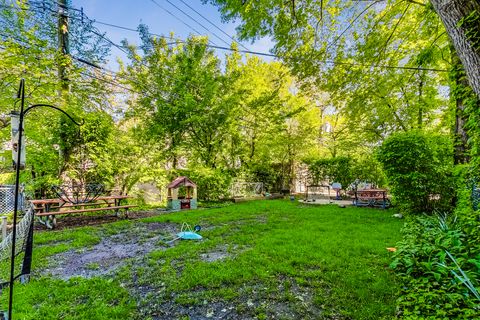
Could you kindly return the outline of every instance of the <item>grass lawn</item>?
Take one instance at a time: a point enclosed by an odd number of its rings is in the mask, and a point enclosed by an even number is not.
[[[393,319],[395,312],[395,301],[398,290],[394,275],[388,268],[390,260],[386,247],[394,246],[400,237],[401,221],[391,217],[393,211],[362,208],[340,208],[336,206],[305,206],[282,200],[243,202],[227,207],[161,215],[139,220],[126,220],[99,226],[57,231],[39,232],[35,233],[34,272],[31,282],[26,285],[15,285],[14,319],[320,319]],[[203,241],[177,241],[172,245],[164,240],[180,229],[182,222],[202,226]],[[8,294],[6,289],[1,298],[2,308],[6,309]],[[122,258],[114,258],[108,253],[123,250],[119,254]]]

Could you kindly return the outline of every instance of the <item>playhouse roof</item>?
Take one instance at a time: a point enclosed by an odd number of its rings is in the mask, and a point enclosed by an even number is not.
[[[178,177],[170,183],[167,187],[168,188],[177,188],[181,186],[194,187],[194,188],[198,186],[197,185],[187,177],[183,176],[179,176],[181,177]]]

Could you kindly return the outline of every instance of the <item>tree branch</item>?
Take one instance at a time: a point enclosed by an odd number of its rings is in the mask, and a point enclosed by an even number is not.
[[[426,4],[424,3],[419,2],[412,0],[405,0],[408,2],[422,6],[424,6],[425,8]]]

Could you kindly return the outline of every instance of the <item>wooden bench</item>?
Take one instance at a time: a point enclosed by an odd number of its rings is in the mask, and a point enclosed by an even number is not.
[[[67,202],[63,199],[49,199],[31,200],[30,202],[34,205],[35,215],[40,223],[45,225],[47,228],[51,229],[55,227],[57,223],[56,218],[57,215],[73,214],[106,211],[114,211],[116,216],[120,216],[120,210],[123,210],[125,217],[128,217],[128,209],[137,206],[135,205],[122,205],[121,202],[132,197],[128,196],[103,196],[95,199],[94,201],[82,203],[71,203]]]

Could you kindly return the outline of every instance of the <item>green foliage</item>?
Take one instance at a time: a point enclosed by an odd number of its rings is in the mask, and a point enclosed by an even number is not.
[[[419,131],[412,131],[407,133],[397,133],[386,139],[378,151],[377,157],[382,164],[389,182],[390,187],[397,204],[407,213],[430,213],[435,209],[448,210],[452,200],[454,187],[452,176],[453,164],[451,140],[445,136],[431,134]]]
[[[147,50],[141,59],[137,54],[135,48],[131,47],[132,63],[123,72],[128,75],[127,79],[133,79],[128,83],[138,90],[145,90],[145,86],[152,87],[155,91],[138,97],[132,106],[132,116],[138,117],[143,120],[144,135],[149,140],[157,141],[158,145],[165,151],[166,159],[173,162],[173,167],[176,167],[180,152],[184,149],[190,150],[195,156],[200,165],[216,168],[224,144],[228,141],[227,137],[232,119],[231,114],[236,108],[231,102],[231,95],[228,89],[229,80],[220,72],[220,61],[206,45],[206,39],[200,38],[190,38],[186,43],[178,45],[172,49],[165,39],[152,39],[149,34],[144,34],[145,39],[148,43],[151,50]]]
[[[473,189],[479,186],[478,176],[476,173],[475,166],[471,164],[469,165],[457,165],[454,171],[454,175],[456,183],[456,199],[455,214],[458,216],[462,223],[462,229],[467,236],[465,242],[465,245],[470,248],[475,248],[480,242],[480,234],[478,231],[480,224],[480,208],[474,209],[473,201],[475,200],[478,206],[480,199],[473,199],[473,196],[478,196],[478,193],[473,195]]]
[[[263,182],[265,190],[271,193],[281,191],[285,183],[284,169],[281,164],[277,163],[270,163],[265,161],[263,162],[257,162],[251,165],[248,172],[248,180],[254,182]]]
[[[455,180],[456,188],[456,200],[455,213],[460,217],[465,218],[474,213],[473,208],[472,197],[472,193],[474,186],[476,183],[473,174],[471,165],[456,165],[453,171],[453,175]]]
[[[354,178],[360,181],[365,181],[371,183],[377,187],[382,187],[386,185],[386,177],[381,164],[376,158],[374,154],[366,154],[361,156],[353,162],[352,174]]]
[[[334,158],[330,158],[314,159],[306,160],[306,164],[307,163],[311,181],[312,184],[319,184],[323,181],[327,181],[330,183],[337,182],[341,183],[342,187],[345,188],[351,184],[355,179],[353,175],[352,169],[353,159],[349,157],[336,157]]]
[[[197,196],[199,200],[213,201],[227,198],[229,195],[229,187],[232,179],[229,173],[220,169],[215,169],[204,167],[195,167],[194,169],[188,170],[176,170],[177,175],[187,176],[188,177],[197,184]]]
[[[347,1],[286,1],[276,0],[254,1],[220,0],[202,0],[217,5],[225,20],[239,21],[238,32],[240,39],[256,39],[269,35],[275,44],[272,51],[286,63],[305,86],[328,93],[328,105],[332,105],[344,115],[348,124],[361,134],[362,141],[379,142],[387,135],[400,130],[407,131],[413,128],[436,127],[435,121],[444,113],[446,99],[441,96],[439,88],[446,83],[446,73],[415,70],[416,67],[442,69],[450,67],[443,57],[448,55],[448,37],[439,18],[430,5],[420,6],[409,1],[387,1],[381,7],[369,2]],[[403,67],[413,67],[409,70]]]
[[[471,46],[477,50],[480,50],[480,12],[476,10],[472,10],[469,14],[459,21],[458,26],[465,30],[465,36],[469,41]]]
[[[391,266],[396,272],[401,283],[401,295],[397,301],[401,317],[405,319],[431,318],[436,319],[474,319],[480,316],[479,301],[455,274],[465,273],[474,286],[479,287],[480,283],[480,247],[479,242],[471,242],[462,222],[454,216],[439,215],[431,217],[422,216],[413,218],[407,221],[403,230],[403,240],[399,243]]]
[[[42,10],[38,10],[38,5],[23,1],[13,3],[2,0],[0,4],[0,26],[2,30],[0,37],[0,68],[2,108],[0,142],[9,141],[9,120],[5,116],[12,109],[19,107],[18,102],[12,99],[16,94],[17,86],[21,78],[26,79],[27,100],[26,105],[42,103],[51,104],[66,111],[79,121],[83,114],[105,108],[109,105],[107,97],[112,92],[102,83],[86,78],[89,73],[82,64],[61,52],[57,47],[57,39],[58,17],[50,12],[56,12],[58,6],[55,0],[43,1]],[[73,161],[78,150],[73,148],[78,137],[78,128],[72,124],[57,111],[43,107],[30,111],[25,120],[25,128],[28,171],[31,175],[30,181],[26,181],[30,190],[38,196],[47,196],[48,183],[58,183],[60,177],[68,169],[75,171],[79,168]],[[70,44],[69,52],[76,57],[97,63],[104,61],[110,46],[101,34],[96,34],[91,21],[82,19],[78,11],[73,10],[68,13],[70,18],[69,28]],[[87,157],[96,164],[100,177],[108,176],[107,168],[101,165],[109,162],[94,156],[104,157],[105,153],[92,147],[92,154]],[[68,74],[69,88],[68,94],[59,92],[62,85],[58,79],[58,69],[62,65]],[[106,118],[101,112],[85,120],[99,128],[106,127],[93,122]],[[96,141],[89,141],[98,146],[105,132],[99,132],[95,136]],[[108,123],[109,128],[113,127],[113,123]],[[98,177],[88,177],[94,180]],[[68,174],[75,175],[74,171]],[[61,149],[59,153],[57,146]]]
[[[290,188],[294,178],[296,162],[315,145],[315,137],[319,119],[316,108],[309,105],[303,92],[296,90],[295,79],[289,76],[289,71],[280,62],[267,63],[256,57],[247,57],[244,62],[236,51],[227,57],[225,72],[221,70],[220,61],[206,45],[206,39],[193,37],[185,43],[172,46],[164,39],[156,39],[148,34],[148,29],[142,28],[143,56],[138,53],[136,47],[130,46],[130,63],[123,68],[128,84],[137,90],[144,91],[146,87],[156,89],[135,97],[130,102],[129,119],[139,124],[138,129],[144,141],[154,150],[155,161],[165,162],[165,167],[176,169],[184,162],[194,171],[204,172],[204,168],[211,168],[213,172],[233,172],[246,176],[251,180],[264,182],[272,190]],[[221,193],[209,187],[213,192],[211,199],[217,199]]]
[[[62,172],[66,172],[69,178],[84,183],[103,183],[109,186],[113,185],[112,169],[113,136],[114,124],[111,116],[105,112],[97,111],[95,112],[88,112],[83,115],[83,123],[81,127],[76,126],[69,120],[64,117],[61,120],[59,132],[59,144],[65,159],[65,165]]]

